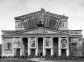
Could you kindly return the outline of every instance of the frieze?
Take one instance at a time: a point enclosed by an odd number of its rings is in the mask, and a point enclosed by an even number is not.
[[[81,35],[82,31],[80,30],[72,30],[67,32],[71,35]]]
[[[42,29],[36,29],[38,30],[34,30],[33,33],[48,33],[48,32]]]
[[[81,38],[71,38],[70,41],[72,43],[81,41],[79,39]]]

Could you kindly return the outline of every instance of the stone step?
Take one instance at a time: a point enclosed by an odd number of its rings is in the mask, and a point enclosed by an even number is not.
[[[42,61],[46,59],[44,58],[33,58],[29,60],[36,61]]]

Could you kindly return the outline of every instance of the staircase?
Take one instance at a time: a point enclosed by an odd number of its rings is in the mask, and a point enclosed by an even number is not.
[[[44,58],[32,58],[29,60],[36,61],[44,61],[46,59]]]

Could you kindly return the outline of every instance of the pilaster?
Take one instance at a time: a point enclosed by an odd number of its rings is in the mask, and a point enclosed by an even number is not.
[[[4,44],[4,38],[2,36],[2,56],[6,55],[4,53],[4,46],[5,42]]]

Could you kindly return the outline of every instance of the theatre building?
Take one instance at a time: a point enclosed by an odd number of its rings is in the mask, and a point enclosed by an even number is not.
[[[2,30],[2,56],[33,56],[31,57],[40,56],[38,57],[45,56],[82,56],[83,53],[82,48],[82,30],[69,30],[68,25],[68,17],[64,15],[60,15],[48,12],[49,11],[45,11],[45,9],[41,9],[41,10],[31,13],[19,16],[14,18],[15,20],[15,30]]]

